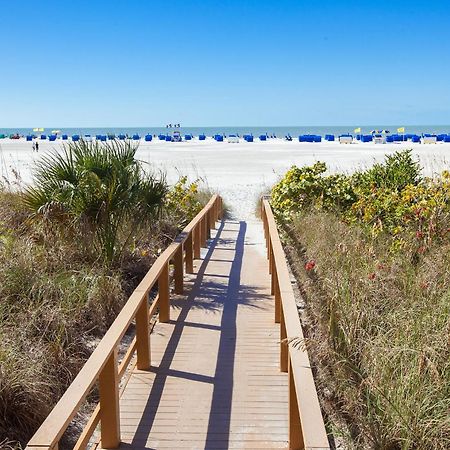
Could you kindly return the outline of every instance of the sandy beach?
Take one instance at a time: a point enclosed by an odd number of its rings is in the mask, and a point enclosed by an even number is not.
[[[326,162],[331,171],[352,171],[359,167],[365,167],[383,159],[384,155],[406,148],[412,148],[414,153],[418,156],[428,175],[450,167],[450,143],[425,144],[403,143],[382,145],[369,143],[341,144],[336,142],[304,143],[274,139],[264,142],[257,141],[252,143],[243,142],[237,143],[217,142],[212,139],[204,141],[195,140],[177,143],[154,140],[150,142],[141,141],[137,157],[155,169],[164,171],[170,184],[175,182],[180,175],[188,175],[191,179],[202,178],[209,187],[221,193],[237,218],[249,220],[253,217],[257,195],[270,186],[292,165],[304,165],[319,160]],[[62,142],[39,141],[40,147],[38,153],[32,151],[32,144],[22,139],[16,141],[7,139],[0,141],[0,173],[3,179],[15,180],[14,172],[19,174],[24,183],[29,183],[34,162],[50,151],[61,149]]]

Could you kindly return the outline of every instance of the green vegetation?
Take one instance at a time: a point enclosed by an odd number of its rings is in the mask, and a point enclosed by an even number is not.
[[[82,142],[70,145],[60,154],[53,154],[36,165],[36,184],[23,192],[12,191],[6,186],[0,187],[0,402],[0,440],[11,446],[26,443],[78,372],[133,290],[161,251],[176,235],[182,226],[180,216],[186,221],[193,217],[204,205],[196,183],[189,184],[184,177],[175,187],[168,188],[163,176],[148,175],[140,162],[135,159],[136,148],[127,143],[101,145]]]
[[[25,192],[24,202],[33,212],[35,216],[44,216],[53,223],[62,223],[67,227],[84,230],[95,235],[95,239],[90,239],[94,244],[95,250],[102,254],[109,263],[122,256],[133,237],[158,217],[168,188],[163,177],[158,178],[143,171],[142,165],[135,157],[138,146],[130,141],[114,141],[106,143],[78,141],[67,144],[62,153],[55,152],[49,156],[43,157],[37,164],[35,172],[35,185]]]
[[[386,158],[385,162],[351,175],[325,175],[326,165],[317,162],[313,167],[292,168],[272,190],[272,204],[284,236],[287,251],[305,301],[305,312],[302,318],[307,330],[306,343],[314,364],[321,401],[330,429],[344,440],[349,448],[396,449],[445,449],[450,447],[450,424],[448,418],[450,407],[450,180],[448,172],[432,179],[423,177],[419,166],[409,152],[400,152]]]

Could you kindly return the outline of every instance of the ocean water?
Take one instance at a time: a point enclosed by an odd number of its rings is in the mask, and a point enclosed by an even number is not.
[[[295,138],[304,134],[315,134],[319,135],[332,134],[337,135],[346,133],[355,134],[353,130],[359,126],[327,126],[267,126],[263,127],[241,126],[189,127],[174,128],[158,127],[97,127],[93,128],[83,127],[76,127],[66,128],[57,126],[46,128],[43,133],[33,133],[32,129],[28,128],[0,128],[0,134],[4,134],[8,135],[16,133],[21,135],[34,134],[51,134],[51,130],[61,130],[61,134],[66,134],[70,135],[75,134],[84,135],[88,134],[92,135],[101,134],[119,134],[121,133],[131,135],[138,134],[142,137],[148,133],[155,135],[170,133],[176,130],[180,131],[182,135],[187,134],[192,134],[196,136],[203,133],[208,136],[212,136],[216,134],[238,134],[241,136],[244,134],[252,134],[256,136],[267,133],[282,138],[288,134]],[[419,134],[423,133],[450,134],[450,125],[417,125],[411,126],[399,124],[401,125],[377,125],[361,126],[362,134],[368,134],[373,130],[390,130],[391,133],[395,133],[398,127],[405,127],[405,133]]]

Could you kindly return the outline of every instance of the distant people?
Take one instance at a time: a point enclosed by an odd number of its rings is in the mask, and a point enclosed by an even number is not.
[[[36,150],[35,146],[35,142],[33,142],[32,145],[32,150],[35,151]]]
[[[35,146],[36,151],[37,153],[39,149],[39,145],[38,141],[36,141]]]

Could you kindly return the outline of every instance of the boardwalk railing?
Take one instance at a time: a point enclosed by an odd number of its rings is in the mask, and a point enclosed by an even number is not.
[[[164,322],[170,321],[170,287],[169,266],[172,261],[174,268],[174,291],[180,295],[183,291],[183,281],[184,267],[187,273],[193,273],[193,259],[199,259],[201,247],[205,247],[210,231],[215,225],[216,220],[222,217],[222,199],[215,194],[207,204],[158,258],[134,291],[113,323],[74,380],[38,430],[28,443],[27,450],[56,450],[60,439],[68,426],[77,413],[81,405],[97,382],[99,387],[99,402],[74,448],[78,450],[86,447],[98,424],[101,424],[101,443],[103,448],[117,448],[121,441],[119,410],[119,383],[136,351],[137,353],[136,367],[143,370],[149,369],[151,364],[150,330],[149,319],[159,310],[159,321]],[[135,320],[136,334],[120,364],[118,364],[118,346],[133,320]],[[149,307],[148,294],[157,285],[158,295]]]
[[[303,334],[285,255],[279,236],[273,213],[268,198],[263,198],[261,204],[261,210],[269,262],[269,272],[271,276],[271,287],[272,293],[275,297],[275,322],[280,324],[280,370],[288,373],[289,379],[289,449],[330,449],[320,407],[307,351],[294,346],[291,339],[303,340]]]

